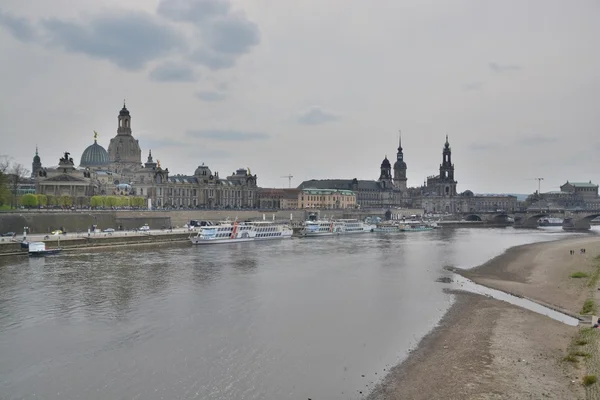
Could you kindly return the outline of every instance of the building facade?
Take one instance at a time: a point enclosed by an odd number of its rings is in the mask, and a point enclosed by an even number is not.
[[[107,152],[97,141],[97,133],[94,131],[94,143],[87,147],[82,154],[78,168],[68,152],[61,160],[57,166],[46,168],[42,166],[37,150],[32,165],[38,194],[58,194],[75,198],[89,198],[96,195],[123,195],[144,197],[152,207],[167,208],[254,208],[258,206],[257,197],[257,175],[251,175],[249,170],[239,169],[224,179],[220,178],[218,172],[211,171],[209,167],[203,164],[198,167],[193,175],[170,175],[168,168],[162,168],[159,160],[154,160],[150,149],[146,162],[142,164],[141,157],[142,151],[138,141],[132,134],[131,114],[124,104],[117,117],[117,135],[110,140]]]
[[[302,182],[297,189],[306,189],[341,190],[350,191],[355,194],[357,205],[362,208],[384,208],[406,206],[409,204],[409,199],[406,185],[407,181],[406,173],[407,169],[400,137],[396,160],[393,171],[392,166],[386,155],[380,166],[379,178],[375,180],[341,179],[332,179],[310,180]]]
[[[319,209],[340,209],[357,208],[357,200],[356,195],[354,192],[347,190],[327,189],[305,188],[300,191],[298,200],[299,204],[299,208],[304,209],[314,208]]]

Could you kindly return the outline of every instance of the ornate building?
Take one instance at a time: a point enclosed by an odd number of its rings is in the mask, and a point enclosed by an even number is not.
[[[426,213],[455,214],[474,212],[494,212],[503,211],[511,212],[515,210],[517,206],[517,200],[516,196],[506,195],[476,195],[468,189],[459,195],[457,191],[457,182],[455,179],[455,169],[452,160],[451,148],[449,142],[447,134],[442,153],[442,162],[439,168],[439,174],[435,176],[429,176],[423,186],[409,189],[415,207],[422,208]]]
[[[404,160],[403,151],[401,144],[401,139],[399,139],[399,145],[393,175],[391,164],[386,155],[380,166],[380,172],[378,180],[338,179],[309,180],[301,183],[297,189],[331,189],[352,191],[356,196],[356,204],[361,207],[366,208],[385,208],[403,206],[408,205],[409,200],[406,185],[407,180],[406,175],[407,166]]]
[[[197,168],[193,176],[181,175],[170,176],[168,168],[163,169],[157,159],[155,163],[150,150],[146,162],[142,165],[139,141],[132,136],[130,112],[124,104],[118,115],[117,135],[110,140],[108,151],[97,143],[97,133],[94,131],[94,143],[87,147],[82,154],[79,167],[76,167],[69,153],[65,153],[58,166],[50,168],[43,168],[37,152],[32,167],[36,170],[37,193],[86,198],[96,195],[130,195],[145,197],[153,207],[178,208],[256,208],[257,175],[250,175],[249,170],[239,169],[224,179],[220,179],[218,172],[213,172],[203,164]],[[82,205],[83,201],[75,203]]]

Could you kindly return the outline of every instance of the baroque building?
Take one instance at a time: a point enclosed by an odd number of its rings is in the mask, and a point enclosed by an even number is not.
[[[513,212],[517,207],[517,197],[510,195],[475,195],[470,189],[459,194],[457,190],[457,182],[455,178],[455,168],[452,162],[452,153],[447,134],[442,151],[442,162],[439,167],[439,175],[429,176],[423,186],[409,189],[415,207],[422,208],[425,213],[442,214],[453,214],[487,212]]]
[[[193,175],[170,175],[168,168],[162,168],[159,160],[154,160],[150,149],[146,162],[142,165],[139,141],[132,135],[131,114],[124,104],[117,117],[117,135],[110,140],[108,151],[97,142],[98,133],[94,132],[94,142],[83,151],[78,168],[67,151],[57,167],[43,168],[37,152],[32,165],[38,193],[73,197],[79,200],[73,204],[84,205],[93,195],[124,195],[145,197],[151,207],[168,208],[253,208],[257,206],[257,175],[251,175],[249,170],[239,169],[224,179],[219,178],[219,174],[203,164],[198,167]]]
[[[406,174],[407,166],[404,160],[403,150],[400,137],[394,169],[392,174],[392,166],[386,155],[380,166],[379,178],[375,180],[341,179],[332,179],[310,180],[302,182],[297,189],[310,189],[341,190],[352,191],[356,197],[356,204],[362,208],[387,208],[392,207],[407,206],[409,202],[408,193],[406,185],[407,179]]]

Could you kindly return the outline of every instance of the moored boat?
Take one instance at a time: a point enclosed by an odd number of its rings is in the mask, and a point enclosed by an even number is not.
[[[421,222],[417,221],[412,221],[401,224],[398,229],[402,232],[410,232],[425,231],[429,231],[434,229],[433,227],[426,223]]]
[[[246,242],[258,240],[266,240],[291,238],[293,233],[292,228],[287,225],[270,222],[237,222],[232,223],[227,221],[216,225],[206,226],[202,226],[196,235],[190,236],[190,240],[192,244],[214,244],[231,243]]]
[[[46,242],[29,242],[28,247],[28,256],[44,256],[58,254],[62,249],[60,248],[46,249]]]
[[[398,221],[384,221],[384,222],[377,223],[373,229],[374,232],[387,233],[399,232],[400,231],[399,227],[400,225],[396,222]]]
[[[311,220],[305,221],[304,226],[301,232],[301,236],[309,237],[318,236],[325,236],[338,235],[362,233],[373,232],[376,225],[371,224],[355,219],[339,219],[337,220]]]

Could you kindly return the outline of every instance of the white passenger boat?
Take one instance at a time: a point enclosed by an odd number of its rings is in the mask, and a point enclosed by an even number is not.
[[[400,231],[399,227],[400,225],[396,222],[398,221],[384,221],[386,222],[381,222],[377,224],[373,230],[375,232],[389,233],[398,232]]]
[[[190,237],[190,241],[194,244],[215,244],[245,242],[259,240],[266,240],[291,238],[293,233],[292,228],[287,225],[279,224],[272,222],[236,222],[232,223],[227,221],[217,225],[201,227],[197,234]]]
[[[409,221],[405,223],[404,223],[399,226],[399,230],[402,232],[407,232],[428,231],[433,230],[434,228],[428,224],[424,222],[416,221]]]
[[[305,221],[303,230],[301,232],[301,236],[328,236],[341,233],[342,228],[341,225],[332,220],[309,220]]]
[[[314,221],[310,220],[305,222],[303,230],[301,231],[301,235],[309,237],[316,236],[324,236],[348,234],[373,232],[375,225],[365,223],[356,219],[341,219],[337,220],[318,220]]]
[[[362,233],[373,232],[375,225],[373,224],[366,223],[356,219],[339,219],[334,222],[341,224],[342,229],[340,234],[347,234]]]

